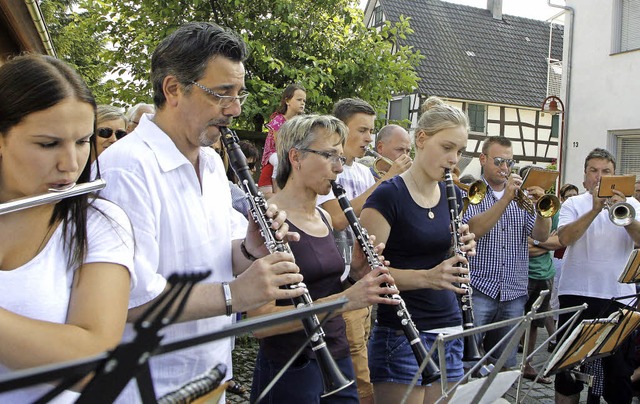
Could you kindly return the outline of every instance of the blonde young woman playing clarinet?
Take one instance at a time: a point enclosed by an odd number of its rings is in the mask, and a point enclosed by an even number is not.
[[[427,100],[415,134],[416,155],[412,166],[403,174],[381,184],[368,199],[361,214],[361,224],[386,245],[385,256],[391,264],[390,271],[393,276],[426,348],[430,349],[437,335],[462,331],[462,319],[455,293],[464,293],[464,289],[455,287],[453,283],[469,283],[460,274],[468,274],[468,270],[456,267],[461,263],[466,263],[466,259],[458,255],[449,258],[451,247],[450,219],[443,177],[445,169],[454,167],[467,144],[468,121],[463,112],[433,97]],[[369,364],[376,402],[386,403],[399,402],[419,367],[393,309],[379,304],[376,324],[369,342]],[[463,375],[462,357],[463,349],[462,338],[446,344],[446,368],[448,381],[459,381]],[[430,403],[442,396],[439,382],[420,387],[420,379],[409,399],[410,403]],[[475,254],[474,236],[464,224],[460,228],[461,240],[464,244],[462,250],[469,254]],[[458,189],[458,204],[462,206]]]
[[[269,202],[287,211],[287,220],[290,230],[300,233],[300,241],[289,244],[313,301],[318,302],[333,300],[345,296],[349,299],[343,311],[358,309],[376,303],[397,305],[396,300],[379,296],[396,293],[393,288],[379,286],[383,282],[394,283],[386,268],[371,271],[361,250],[356,247],[349,276],[343,283],[344,262],[333,239],[330,215],[316,205],[317,196],[327,194],[331,188],[331,183],[342,170],[344,160],[342,147],[348,130],[340,120],[331,116],[303,115],[288,121],[281,127],[278,136],[278,158],[280,162],[276,179],[281,189]],[[327,402],[358,403],[357,389],[353,384],[321,402],[322,386],[320,368],[308,348],[275,385],[265,402],[290,403],[312,403]],[[253,381],[251,399],[252,403],[304,341],[306,337],[300,322],[261,331],[256,334],[261,340]],[[348,379],[353,380],[354,374],[347,341],[344,321],[341,316],[334,316],[323,327],[328,347],[339,368]],[[277,301],[249,313],[255,315],[291,309],[290,301]]]

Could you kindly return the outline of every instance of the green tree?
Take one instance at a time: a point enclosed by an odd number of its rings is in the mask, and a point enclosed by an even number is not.
[[[151,87],[148,81],[151,54],[159,41],[182,24],[191,21],[208,20],[230,28],[241,34],[251,49],[251,55],[246,64],[246,85],[251,94],[238,121],[241,128],[261,130],[265,119],[273,112],[286,85],[293,82],[302,84],[307,88],[308,112],[329,113],[333,102],[341,98],[357,96],[368,101],[383,113],[392,94],[413,92],[418,80],[414,68],[421,56],[408,47],[398,45],[396,40],[412,32],[406,18],[395,24],[387,23],[379,30],[365,28],[362,11],[357,9],[355,0],[254,0],[250,1],[232,0],[157,1],[145,0],[82,0],[84,9],[91,10],[90,35],[104,35],[110,46],[103,48],[101,55],[106,65],[113,66],[114,73],[127,74],[131,77],[113,79],[105,84],[118,99],[129,104],[150,100]]]
[[[100,51],[104,42],[104,34],[89,29],[87,24],[90,24],[89,13],[76,7],[78,1],[72,0],[43,0],[40,6],[55,48],[59,58],[74,66],[78,72],[82,75],[99,103],[111,103],[112,96],[103,83],[104,77],[110,69],[101,59]]]

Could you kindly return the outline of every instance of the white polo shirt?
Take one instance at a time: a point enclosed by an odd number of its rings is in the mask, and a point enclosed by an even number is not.
[[[100,195],[122,206],[131,219],[136,244],[135,267],[138,283],[131,296],[130,307],[139,306],[156,297],[165,287],[165,280],[170,274],[209,270],[213,273],[204,282],[232,281],[232,240],[244,238],[248,221],[232,208],[230,192],[222,161],[212,148],[202,148],[199,157],[200,182],[192,165],[163,131],[151,121],[152,115],[145,114],[136,130],[107,149],[99,158],[100,170],[107,185]],[[160,396],[179,387],[219,363],[224,363],[231,373],[231,342],[229,338],[153,358],[151,368],[156,394]],[[164,342],[190,337],[214,331],[232,323],[230,317],[220,316],[173,325],[166,328]],[[128,328],[124,339],[130,339],[133,333]],[[131,398],[120,396],[126,402]]]

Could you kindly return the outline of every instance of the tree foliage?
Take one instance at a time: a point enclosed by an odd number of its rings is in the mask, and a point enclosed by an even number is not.
[[[43,0],[40,5],[45,20],[59,58],[74,66],[83,77],[93,92],[98,102],[109,102],[111,98],[103,84],[104,78],[110,69],[101,59],[100,50],[104,41],[104,36],[100,33],[88,28],[90,22],[89,15],[86,11],[75,9],[76,1],[72,0]]]
[[[251,95],[238,122],[241,128],[261,130],[264,120],[273,112],[286,85],[294,82],[302,84],[307,90],[307,111],[327,114],[336,100],[346,97],[359,97],[368,101],[381,112],[386,112],[386,106],[392,95],[412,92],[418,83],[414,68],[421,56],[408,47],[398,45],[397,40],[412,32],[408,20],[404,19],[394,24],[388,22],[379,29],[367,29],[364,24],[362,11],[357,8],[355,0],[207,0],[160,0],[80,0],[80,6],[88,11],[87,37],[105,38],[108,43],[98,53],[105,66],[110,66],[115,77],[102,84],[114,97],[113,103],[131,104],[151,101],[151,87],[148,81],[151,55],[159,41],[181,25],[190,21],[212,21],[241,33],[252,53],[246,63],[246,85]]]

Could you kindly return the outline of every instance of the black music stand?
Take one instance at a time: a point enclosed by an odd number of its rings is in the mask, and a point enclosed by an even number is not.
[[[640,313],[632,308],[637,302],[638,295],[633,295],[613,298],[611,302],[635,297],[631,304],[614,312],[607,317],[587,320],[582,321],[563,342],[549,362],[544,372],[545,376],[574,368],[575,366],[604,357],[612,355],[615,351],[640,325]]]
[[[156,402],[148,361],[150,357],[229,337],[323,313],[331,314],[345,305],[348,299],[342,298],[334,301],[258,317],[236,323],[215,332],[172,342],[165,345],[159,344],[163,337],[157,334],[161,329],[171,324],[180,314],[195,283],[207,277],[208,273],[173,275],[169,277],[170,289],[163,294],[135,325],[137,334],[133,341],[121,344],[112,351],[103,353],[89,358],[17,371],[0,377],[0,393],[44,383],[57,383],[55,387],[35,402],[46,403],[90,374],[96,372],[78,399],[77,403],[111,403],[116,399],[131,378],[136,378],[143,402],[148,403]]]

